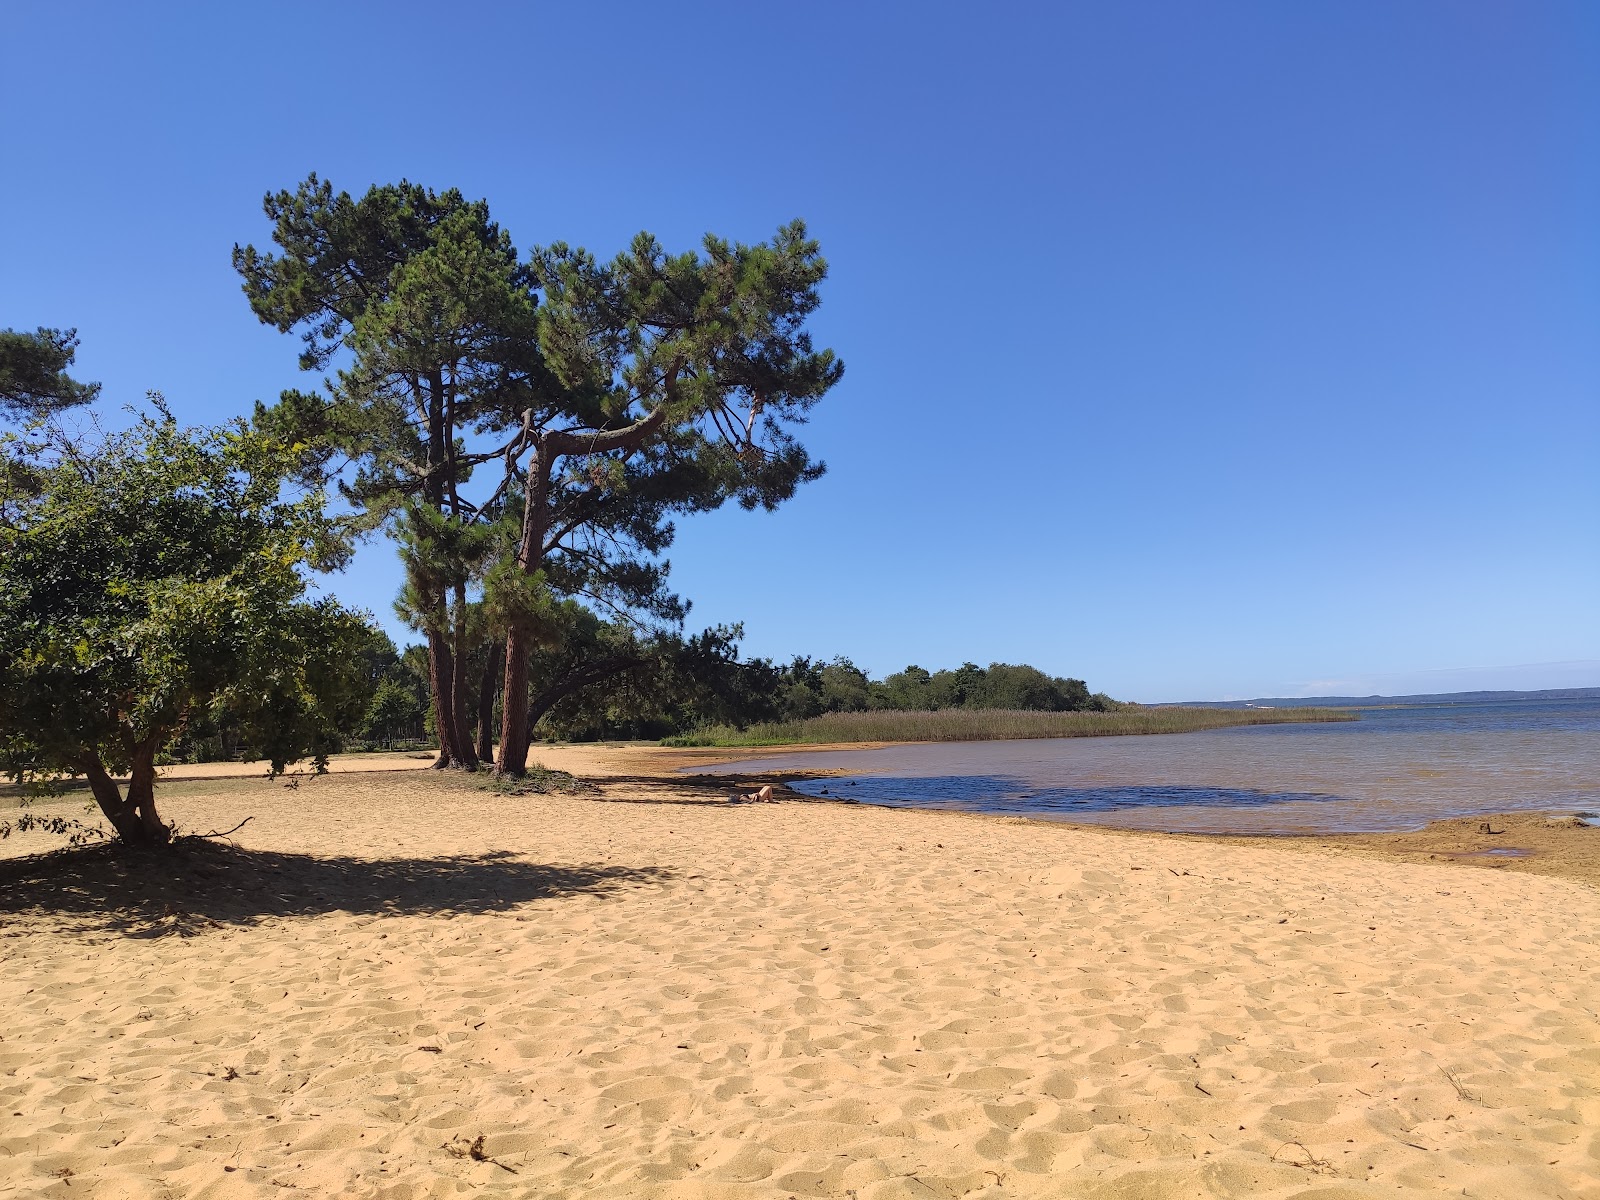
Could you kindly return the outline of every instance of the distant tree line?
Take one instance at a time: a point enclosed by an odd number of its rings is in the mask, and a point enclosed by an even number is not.
[[[589,616],[584,632],[532,657],[530,674],[549,682],[527,714],[529,740],[659,739],[714,725],[741,729],[760,723],[801,720],[831,712],[1005,709],[1049,712],[1114,711],[1126,706],[1103,693],[1091,693],[1083,680],[1054,676],[1029,665],[992,663],[986,668],[970,662],[933,673],[915,664],[877,681],[845,656],[827,660],[797,655],[787,662],[739,656],[740,627],[718,627],[687,638],[660,634],[642,639],[623,626],[603,623]],[[593,686],[589,676],[597,663],[609,671],[603,687]],[[414,676],[408,696],[419,696],[427,685],[425,676]],[[421,663],[420,647],[412,647],[412,662]]]
[[[774,673],[783,710],[770,717],[762,716],[751,720],[798,720],[828,712],[881,710],[934,711],[949,709],[999,709],[1059,712],[1074,711],[1110,711],[1119,705],[1103,693],[1091,694],[1084,680],[1051,676],[1032,666],[995,662],[984,668],[968,661],[957,668],[931,672],[915,664],[875,682],[846,657],[824,662],[798,657],[780,668],[760,660],[750,667]]]
[[[742,729],[761,723],[802,720],[831,712],[972,710],[991,709],[1051,712],[1114,711],[1126,706],[1075,678],[1052,676],[1030,665],[969,663],[932,673],[916,664],[877,680],[847,658],[741,659],[738,647],[739,627],[719,627],[688,637],[657,633],[643,638],[623,624],[601,622],[585,609],[574,609],[569,636],[530,657],[529,674],[543,683],[526,715],[529,742],[661,739],[715,726]],[[387,634],[373,627],[356,651],[364,703],[340,731],[347,749],[377,750],[438,745],[425,645],[412,645],[398,651]],[[193,724],[168,752],[175,761],[208,761],[237,758],[248,742],[224,723],[212,721]],[[488,683],[473,700],[488,696],[491,703],[472,719],[475,739],[492,738],[502,720],[487,648],[477,650],[463,663],[467,674]]]

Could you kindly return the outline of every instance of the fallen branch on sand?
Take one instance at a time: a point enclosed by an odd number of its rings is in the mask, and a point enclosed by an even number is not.
[[[442,1147],[453,1156],[474,1161],[491,1163],[512,1174],[518,1174],[519,1172],[502,1162],[488,1155],[484,1149],[485,1135],[480,1134],[469,1143],[462,1138],[453,1139]]]
[[[226,839],[254,819],[253,815],[245,818],[235,826],[226,831],[218,831],[214,830],[206,833],[183,833],[173,840],[177,841],[191,839],[195,840],[208,839]]]

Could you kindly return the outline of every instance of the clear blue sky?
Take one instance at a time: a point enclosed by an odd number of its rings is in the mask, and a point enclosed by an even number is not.
[[[296,340],[256,324],[228,263],[233,242],[268,240],[259,199],[315,171],[352,192],[403,177],[484,197],[521,247],[562,239],[611,255],[642,227],[682,249],[707,230],[755,241],[794,215],[808,220],[833,268],[815,330],[848,364],[806,435],[831,472],[774,516],[731,511],[684,522],[671,560],[694,626],[742,619],[749,654],[846,654],[871,671],[1026,660],[1141,700],[1449,687],[1600,685],[1600,5],[1582,2],[941,4],[49,4],[20,0],[6,6],[0,247],[0,326],[77,325],[82,376],[103,381],[112,404],[160,388],[185,419],[213,421],[298,384]],[[398,567],[379,546],[332,589],[389,621]]]

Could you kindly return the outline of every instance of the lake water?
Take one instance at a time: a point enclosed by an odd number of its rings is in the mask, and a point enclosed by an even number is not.
[[[739,764],[741,774],[842,768],[849,776],[795,782],[797,791],[889,806],[955,809],[1166,831],[1278,835],[1411,829],[1444,817],[1523,810],[1600,811],[1600,700],[1579,700],[1365,709],[1358,722],[1243,727],[1174,735],[901,745],[881,749],[780,754]]]

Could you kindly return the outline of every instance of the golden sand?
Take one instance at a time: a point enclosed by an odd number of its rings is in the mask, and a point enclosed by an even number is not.
[[[1380,849],[1136,836],[1036,822],[820,803],[726,805],[727,780],[663,783],[652,773],[693,756],[538,750],[541,759],[603,776],[593,794],[501,796],[432,772],[341,774],[288,788],[262,780],[196,781],[167,789],[166,812],[187,828],[225,828],[254,813],[231,848],[213,841],[144,863],[98,852],[18,859],[51,843],[32,833],[0,849],[0,1133],[0,1195],[82,1197],[456,1196],[893,1197],[1277,1197],[1322,1200],[1414,1194],[1517,1198],[1600,1196],[1600,890],[1581,881]]]

